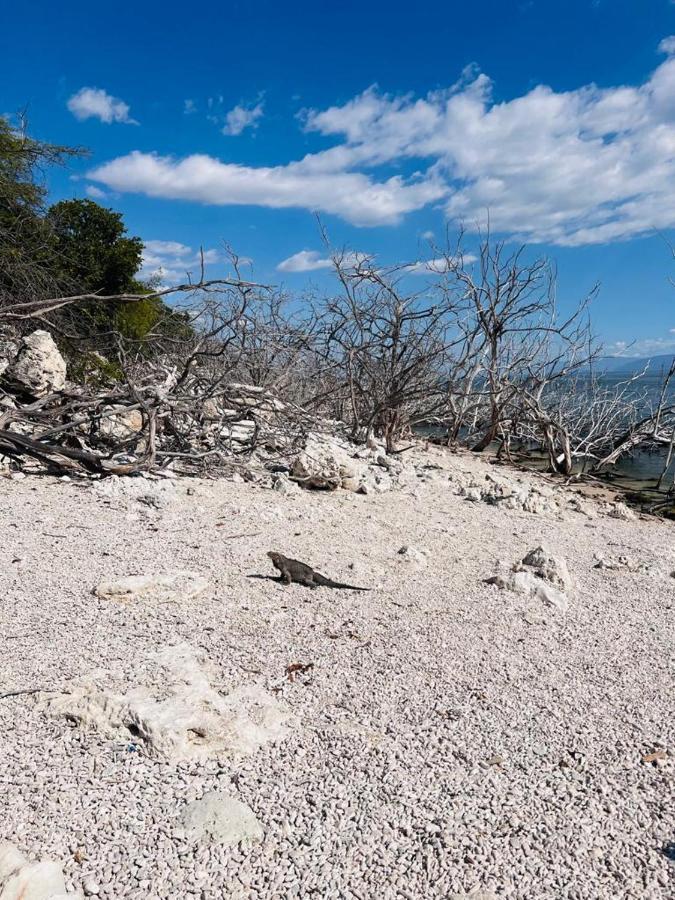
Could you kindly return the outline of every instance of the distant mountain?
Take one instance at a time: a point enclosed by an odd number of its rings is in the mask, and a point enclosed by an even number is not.
[[[624,375],[628,376],[641,372],[647,367],[647,375],[661,375],[668,371],[675,356],[671,354],[662,354],[649,357],[634,358],[622,357],[603,357],[595,363],[594,368],[596,372],[614,375]]]

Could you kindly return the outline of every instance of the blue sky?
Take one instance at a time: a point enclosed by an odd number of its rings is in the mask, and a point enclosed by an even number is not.
[[[465,248],[473,248],[472,228],[489,210],[493,229],[513,241],[524,240],[558,264],[560,305],[569,305],[600,280],[602,288],[594,309],[595,326],[611,350],[635,341],[631,352],[655,353],[675,347],[675,265],[661,236],[675,240],[675,4],[669,0],[482,0],[418,4],[395,2],[205,2],[191,8],[169,2],[99,4],[40,0],[0,10],[0,113],[27,108],[32,132],[47,140],[90,148],[90,157],[48,177],[53,199],[86,195],[123,212],[129,229],[147,242],[147,271],[162,266],[167,280],[193,266],[197,247],[204,245],[212,277],[227,268],[220,248],[223,240],[252,261],[253,277],[297,289],[329,278],[314,212],[318,211],[334,244],[377,255],[383,263],[434,258],[427,242],[463,220],[468,230]]]

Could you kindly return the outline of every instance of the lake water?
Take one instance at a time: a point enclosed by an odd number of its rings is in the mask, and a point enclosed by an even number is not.
[[[645,500],[658,499],[662,494],[656,494],[656,486],[663,469],[667,456],[667,448],[660,447],[652,449],[637,449],[622,457],[617,464],[602,473],[601,478],[625,490],[643,494]],[[633,382],[627,389],[640,403],[641,415],[647,416],[658,404],[663,384],[664,373],[659,372],[641,377]],[[547,467],[547,461],[543,455],[536,453],[524,453],[519,458],[519,462],[540,469]],[[610,376],[602,377],[600,384],[608,389],[615,389],[625,382],[625,376]],[[667,491],[672,488],[675,477],[675,458],[673,458],[662,484],[661,491]],[[672,380],[666,396],[666,403],[675,406],[675,379]],[[419,430],[421,434],[443,436],[443,429],[433,427]],[[579,461],[578,470],[592,467]],[[487,453],[494,452],[497,447],[488,449]]]

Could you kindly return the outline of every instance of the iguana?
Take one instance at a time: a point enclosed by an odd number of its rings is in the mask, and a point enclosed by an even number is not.
[[[367,591],[371,589],[337,582],[330,579],[313,570],[310,566],[296,560],[287,558],[281,554],[270,550],[267,555],[271,560],[276,569],[280,572],[280,579],[284,584],[288,585],[294,582],[312,588],[321,586],[335,588],[362,591]]]

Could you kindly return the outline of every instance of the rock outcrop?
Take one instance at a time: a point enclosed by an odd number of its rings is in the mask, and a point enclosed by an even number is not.
[[[388,454],[378,444],[367,447],[353,444],[342,438],[328,434],[310,433],[306,439],[304,448],[291,463],[291,477],[299,484],[306,489],[331,490],[342,489],[363,494],[382,493],[391,489],[399,482],[404,482],[405,465]]]
[[[252,754],[265,744],[283,739],[297,723],[287,708],[257,684],[232,684],[228,692],[222,686],[223,676],[203,654],[184,644],[163,648],[147,659],[134,660],[125,676],[114,673],[98,673],[86,681],[68,686],[70,693],[49,698],[46,709],[53,715],[65,717],[83,726],[95,728],[105,736],[120,741],[137,743],[149,756],[170,761],[206,758],[221,755],[237,758]]]

